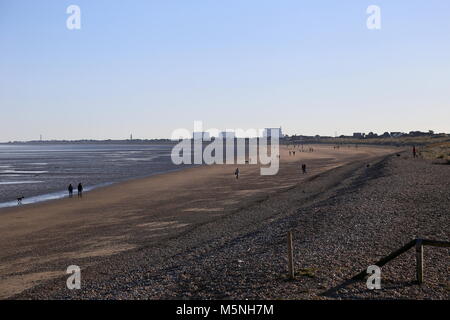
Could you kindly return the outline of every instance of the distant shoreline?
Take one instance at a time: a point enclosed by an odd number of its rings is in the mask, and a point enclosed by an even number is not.
[[[4,142],[0,142],[0,145],[59,145],[68,144],[66,145],[75,144],[100,144],[123,145],[140,145],[144,144],[149,145],[147,144],[156,145],[174,145],[179,142],[166,139],[158,139],[156,140],[67,140],[33,141],[18,141]]]
[[[280,139],[280,144],[286,145],[293,144],[317,144],[344,145],[401,146],[406,146],[413,145],[424,146],[437,143],[445,143],[450,142],[450,134],[441,133],[435,134],[421,133],[423,134],[405,134],[397,136],[390,136],[388,137],[375,135],[371,136],[370,135],[358,138],[350,136],[341,136],[337,137],[323,136],[318,135],[314,136],[299,135],[285,136]],[[179,143],[179,140],[163,139],[126,139],[122,140],[108,139],[104,140],[82,139],[80,140],[46,140],[18,141],[0,142],[0,146],[5,145],[67,145],[71,144],[80,145],[98,144],[121,145],[175,145]],[[237,139],[249,139],[247,138],[234,138]],[[210,141],[204,140],[205,144]],[[214,136],[212,140],[216,139]]]

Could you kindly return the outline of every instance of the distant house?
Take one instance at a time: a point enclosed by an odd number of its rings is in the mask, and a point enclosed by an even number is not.
[[[400,137],[404,135],[404,133],[400,132],[392,132],[390,133],[391,137],[395,138]]]
[[[361,139],[364,138],[365,134],[366,133],[355,132],[357,133],[353,133],[353,138]]]
[[[431,134],[427,132],[415,131],[410,131],[408,135],[414,137],[423,136],[427,136]]]

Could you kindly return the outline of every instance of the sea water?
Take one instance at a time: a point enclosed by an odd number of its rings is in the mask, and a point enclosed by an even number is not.
[[[99,144],[62,144],[58,145],[42,144],[6,144],[0,146],[0,208],[18,205],[16,198],[24,196],[23,204],[39,202],[68,196],[67,186],[73,184],[75,195],[78,183],[82,182],[85,192],[97,187],[127,180],[172,171],[186,167],[173,164],[170,157],[172,145],[139,145],[125,144],[121,145]]]

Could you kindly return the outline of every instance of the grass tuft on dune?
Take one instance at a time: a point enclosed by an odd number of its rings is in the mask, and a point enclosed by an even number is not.
[[[422,156],[426,159],[433,160],[437,160],[440,162],[438,163],[450,164],[450,142],[445,142],[441,143],[437,143],[431,144],[425,147],[425,149],[421,152]]]

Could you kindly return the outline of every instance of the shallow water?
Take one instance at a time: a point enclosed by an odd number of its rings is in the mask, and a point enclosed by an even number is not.
[[[83,184],[85,191],[101,186],[130,179],[176,170],[182,168],[173,164],[170,157],[172,146],[168,145],[109,145],[67,144],[65,145],[0,145],[0,207],[17,205],[16,198],[24,196],[23,204],[55,199],[67,196],[67,188],[70,183],[74,186],[75,192],[79,181]]]

